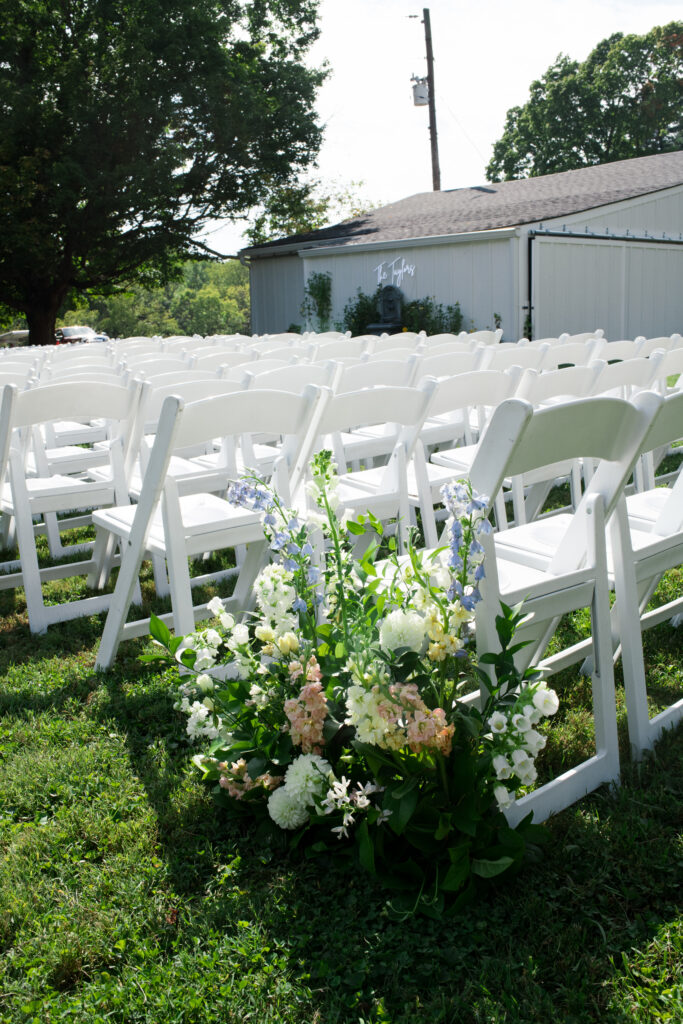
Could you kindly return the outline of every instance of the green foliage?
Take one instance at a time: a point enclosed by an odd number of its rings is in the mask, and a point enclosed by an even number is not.
[[[416,332],[425,331],[428,335],[444,333],[458,334],[463,328],[463,317],[459,302],[445,306],[428,297],[423,299],[405,303],[402,310],[402,324],[405,329]]]
[[[332,310],[332,275],[327,272],[313,272],[307,278],[304,290],[304,298],[300,310],[307,328],[320,332],[329,330]]]
[[[34,343],[51,342],[56,314],[71,290],[110,293],[122,282],[156,286],[173,279],[181,261],[208,248],[194,240],[209,217],[237,217],[264,199],[273,187],[284,187],[314,160],[322,137],[314,112],[315,93],[325,74],[310,67],[306,56],[317,35],[317,0],[131,0],[123,5],[104,0],[4,0],[0,25],[0,193],[4,197],[0,211],[0,302],[26,314]],[[215,317],[215,302],[206,295],[197,314],[205,322]]]
[[[451,305],[439,304],[429,297],[402,304],[401,318],[403,329],[416,332],[424,331],[428,334],[449,333],[458,334],[463,328],[463,316],[458,302]],[[368,324],[377,322],[381,287],[378,287],[373,294],[363,293],[359,288],[356,298],[348,301],[343,310],[343,329],[350,330],[353,336],[365,334]]]
[[[643,36],[616,33],[600,42],[582,64],[561,54],[540,79],[532,83],[528,103],[508,110],[503,136],[496,142],[486,173],[489,180],[497,181],[564,171],[585,166],[680,149],[683,145],[683,21],[674,21],[665,26],[656,27]]]
[[[366,333],[368,324],[376,322],[378,315],[378,306],[381,290],[379,286],[373,294],[367,294],[358,289],[356,298],[348,301],[344,308],[342,321],[343,329],[351,332],[352,336],[358,336]]]
[[[237,261],[224,262],[190,261],[183,265],[181,278],[160,288],[148,289],[132,283],[125,292],[108,296],[89,294],[77,298],[79,305],[65,309],[58,321],[59,325],[86,324],[106,332],[112,337],[147,335],[246,333],[249,329],[249,270]]]
[[[345,185],[336,181],[328,182],[315,178],[304,182],[292,182],[280,187],[274,184],[263,204],[252,216],[244,235],[250,246],[260,246],[272,240],[317,230],[335,222],[358,217],[379,204],[368,201],[360,193],[363,181],[352,181]]]

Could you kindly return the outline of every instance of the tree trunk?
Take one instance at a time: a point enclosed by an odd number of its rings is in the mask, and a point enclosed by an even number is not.
[[[25,310],[29,331],[28,345],[51,345],[55,343],[55,326],[58,311],[68,289],[60,288],[34,298],[29,309]]]

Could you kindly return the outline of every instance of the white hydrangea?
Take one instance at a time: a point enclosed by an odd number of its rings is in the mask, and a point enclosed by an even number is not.
[[[267,806],[270,817],[281,829],[297,829],[307,821],[309,812],[307,806],[303,803],[285,786],[281,786],[273,791],[268,800]]]
[[[287,769],[284,786],[291,793],[295,794],[298,799],[312,807],[317,798],[321,798],[329,787],[332,768],[328,761],[316,754],[301,754]]]
[[[384,618],[380,627],[379,638],[381,646],[386,650],[391,651],[401,648],[406,648],[419,654],[424,646],[426,635],[426,625],[425,620],[417,611],[409,610],[395,609]]]

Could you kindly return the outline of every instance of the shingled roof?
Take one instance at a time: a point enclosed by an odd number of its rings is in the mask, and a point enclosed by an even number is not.
[[[473,232],[510,227],[562,217],[651,193],[683,184],[683,150],[593,166],[542,176],[445,191],[419,193],[339,224],[277,240],[254,248],[259,250],[310,243],[349,245]]]

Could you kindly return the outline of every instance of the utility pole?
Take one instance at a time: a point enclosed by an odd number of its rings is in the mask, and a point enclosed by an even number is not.
[[[433,55],[430,18],[430,10],[426,7],[423,11],[423,22],[425,29],[428,92],[429,122],[433,185],[433,191],[441,191],[441,182],[438,149],[436,119]]]

